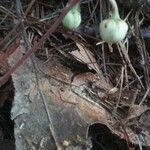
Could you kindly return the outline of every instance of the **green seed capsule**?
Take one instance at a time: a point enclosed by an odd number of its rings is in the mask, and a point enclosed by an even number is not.
[[[116,0],[109,0],[111,4],[113,9],[112,14],[112,16],[108,19],[103,20],[100,24],[99,27],[99,29],[102,40],[106,42],[111,44],[116,43],[122,41],[125,37],[127,33],[128,29],[128,27],[127,23],[120,18],[117,5],[115,1]]]
[[[80,25],[81,21],[81,17],[80,8],[79,4],[77,4],[67,13],[62,22],[63,22],[64,27],[68,28],[68,29],[72,30],[76,28]]]

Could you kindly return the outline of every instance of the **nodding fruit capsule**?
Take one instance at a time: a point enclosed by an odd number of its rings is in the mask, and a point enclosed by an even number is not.
[[[80,6],[78,2],[74,7],[73,5],[73,7],[65,16],[62,22],[64,27],[68,28],[68,29],[72,30],[76,28],[80,25],[81,21],[81,15]]]
[[[121,19],[119,13],[117,4],[115,0],[109,0],[112,6],[112,16],[109,18],[102,21],[99,26],[99,30],[102,40],[106,42],[111,44],[116,43],[122,41],[125,37],[127,33],[128,29],[128,26],[126,22]]]

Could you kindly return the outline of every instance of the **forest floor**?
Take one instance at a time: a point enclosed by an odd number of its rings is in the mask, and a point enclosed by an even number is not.
[[[53,1],[55,0],[19,0],[14,1],[8,0],[6,1],[0,0],[0,150],[15,150],[15,143],[20,143],[17,149],[21,148],[18,132],[24,124],[20,123],[28,121],[28,125],[25,131],[21,133],[30,149],[51,149],[50,146],[54,149],[62,146],[65,147],[77,145],[69,149],[87,149],[98,150],[102,149],[107,150],[146,150],[150,149],[150,2],[146,0],[129,1],[117,0],[121,18],[126,18],[129,28],[127,35],[121,45],[117,44],[109,45],[101,40],[98,28],[101,18],[108,18],[110,7],[107,1],[101,0],[91,1],[93,0],[81,0],[81,7],[82,21],[80,26],[75,30],[67,30],[61,23],[64,16],[67,0]],[[49,128],[52,139],[50,145],[47,141],[47,146],[41,146],[43,141],[39,142],[40,135],[34,133],[39,129],[34,123],[35,118],[39,121],[39,125],[44,126],[50,122]],[[38,94],[43,96],[39,90],[43,91],[45,97],[52,101],[43,104],[37,97]],[[24,105],[24,109],[28,103],[33,106],[27,110],[25,109],[15,115],[15,111]],[[48,117],[47,121],[42,119],[42,114],[43,107]],[[43,137],[47,131],[47,127],[43,127],[43,131],[39,131]],[[32,80],[36,80],[42,81],[41,85],[35,84]],[[46,93],[50,86],[51,95]],[[25,96],[28,94],[30,100],[26,101]],[[32,127],[37,129],[30,131],[30,122]],[[36,139],[29,134],[35,134],[38,139]],[[27,74],[29,74],[29,79],[25,79]],[[39,103],[33,103],[36,98]],[[62,115],[66,120],[61,120]],[[28,114],[25,117],[21,114]],[[24,85],[30,81],[29,85]],[[78,124],[81,126],[77,130]],[[34,108],[36,113],[32,112]],[[24,137],[30,137],[29,140]],[[92,143],[88,142],[89,138]],[[36,76],[32,74],[36,72]],[[58,98],[61,102],[57,102]],[[29,113],[31,117],[27,117]],[[38,108],[39,112],[34,107]],[[35,142],[29,143],[33,140]],[[74,0],[70,1],[74,3]],[[50,106],[53,106],[52,110]]]

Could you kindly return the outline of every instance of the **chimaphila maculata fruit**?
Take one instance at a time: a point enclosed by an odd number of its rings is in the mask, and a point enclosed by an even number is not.
[[[99,30],[102,40],[110,44],[116,43],[122,41],[125,37],[127,33],[128,29],[128,26],[126,22],[121,19],[119,13],[117,4],[115,0],[109,0],[110,4],[111,2],[112,8],[112,13],[111,17],[102,21],[99,26]]]
[[[80,25],[81,21],[81,17],[80,4],[78,3],[74,6],[73,7],[65,16],[62,22],[64,27],[68,28],[68,29],[72,30],[76,28]]]

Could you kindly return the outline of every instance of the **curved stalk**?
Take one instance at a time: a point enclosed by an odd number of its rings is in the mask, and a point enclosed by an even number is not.
[[[118,8],[117,4],[115,0],[109,0],[110,4],[111,2],[112,8],[112,14],[111,18],[114,19],[120,19],[119,11]]]
[[[72,9],[75,10],[79,11],[80,13],[80,3],[79,2],[75,5],[74,5]]]

